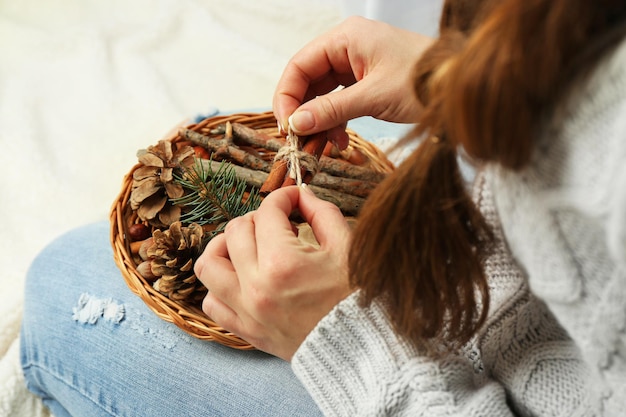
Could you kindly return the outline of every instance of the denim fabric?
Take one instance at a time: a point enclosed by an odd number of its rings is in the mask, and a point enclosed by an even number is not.
[[[135,416],[315,416],[321,413],[292,372],[288,363],[257,351],[243,352],[191,337],[173,325],[158,318],[127,286],[114,262],[109,237],[108,223],[104,222],[75,230],[59,238],[46,248],[33,263],[27,277],[25,306],[21,342],[21,357],[28,388],[41,397],[56,417]]]

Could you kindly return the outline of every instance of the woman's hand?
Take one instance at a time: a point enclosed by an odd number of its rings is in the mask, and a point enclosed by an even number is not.
[[[294,186],[279,189],[268,195],[258,210],[230,221],[224,233],[212,239],[195,265],[196,275],[210,291],[203,302],[203,311],[222,327],[238,335],[259,349],[289,361],[311,330],[337,303],[350,294],[347,276],[346,258],[349,243],[350,229],[338,208],[330,203],[316,198],[311,191]],[[320,245],[319,249],[298,239],[288,216],[296,207],[311,227]]]
[[[387,121],[412,123],[416,121],[421,107],[413,91],[411,76],[415,62],[432,41],[429,37],[394,27],[387,24],[358,17],[351,17],[335,28],[309,43],[289,61],[277,86],[273,100],[274,115],[285,129],[288,125],[288,119],[292,114],[291,125],[297,135],[305,135],[328,130],[330,139],[343,149],[348,143],[345,127],[348,120],[367,115]],[[333,92],[339,86],[347,87]]]

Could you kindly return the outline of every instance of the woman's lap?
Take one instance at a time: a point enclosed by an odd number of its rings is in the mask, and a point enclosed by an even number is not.
[[[45,249],[32,265],[27,280],[22,339],[22,363],[29,388],[42,397],[57,417],[110,415],[207,416],[263,416],[308,416],[321,414],[312,400],[293,374],[288,363],[257,351],[239,351],[191,337],[173,325],[163,321],[150,311],[140,299],[128,289],[114,261],[108,237],[108,224],[100,223],[78,229],[58,239]]]

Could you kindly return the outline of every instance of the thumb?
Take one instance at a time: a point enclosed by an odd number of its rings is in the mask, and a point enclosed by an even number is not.
[[[334,204],[316,197],[311,189],[305,184],[299,188],[299,195],[298,208],[305,221],[309,224],[316,239],[322,248],[335,250],[342,250],[347,244],[350,233],[350,228],[345,218],[338,207]]]
[[[368,81],[363,80],[345,88],[318,96],[304,103],[299,107],[295,111],[289,118],[289,123],[296,134],[301,135],[308,135],[322,131],[330,130],[339,126],[345,126],[348,121],[360,116],[371,115],[374,110],[371,97],[367,99],[368,95]]]

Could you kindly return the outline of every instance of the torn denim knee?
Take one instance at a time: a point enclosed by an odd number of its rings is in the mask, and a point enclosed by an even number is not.
[[[93,296],[87,293],[83,293],[79,298],[77,306],[73,308],[73,312],[72,319],[83,324],[96,324],[99,318],[101,318],[114,324],[119,324],[125,316],[125,309],[124,305],[115,302],[110,298],[101,299]]]

